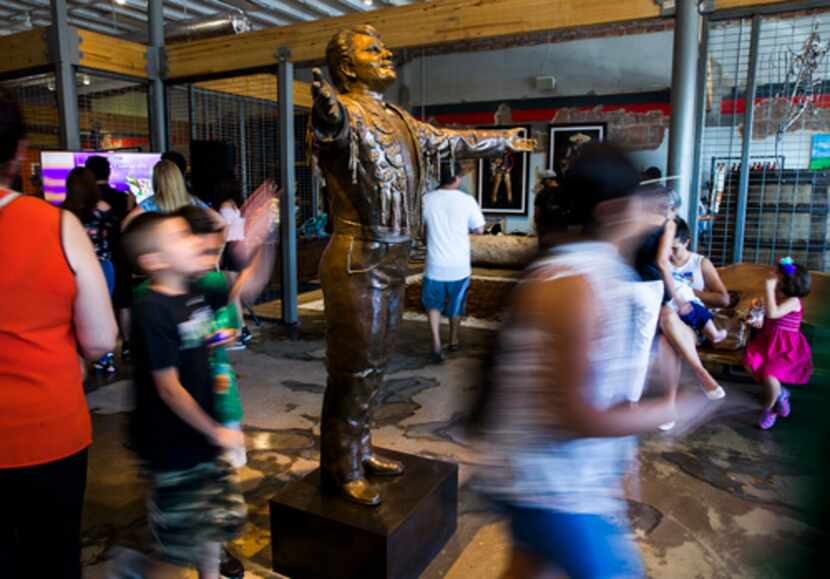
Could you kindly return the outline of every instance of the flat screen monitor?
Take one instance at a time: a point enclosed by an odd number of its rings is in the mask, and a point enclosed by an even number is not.
[[[41,156],[41,165],[44,194],[46,200],[56,205],[62,203],[66,194],[66,179],[70,171],[76,167],[84,166],[87,159],[92,156],[101,156],[108,159],[111,169],[109,181],[110,186],[117,190],[134,195],[138,204],[153,195],[152,182],[153,167],[161,158],[161,153],[109,152],[72,152],[42,151]]]

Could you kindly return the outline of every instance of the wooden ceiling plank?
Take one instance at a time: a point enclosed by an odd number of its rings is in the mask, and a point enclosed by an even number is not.
[[[660,9],[653,0],[443,0],[439,2],[419,2],[397,7],[324,19],[282,27],[265,29],[234,36],[216,38],[168,47],[168,71],[171,78],[195,77],[272,65],[275,61],[275,49],[284,46],[290,48],[295,63],[324,59],[325,48],[331,36],[343,27],[358,24],[371,24],[379,30],[390,49],[399,49],[562,29],[584,27],[660,17]],[[786,3],[779,0],[716,0],[715,9],[721,10]]]
[[[41,27],[0,37],[0,53],[3,57],[0,61],[0,73],[29,69],[47,65],[51,62],[46,38],[47,28]]]

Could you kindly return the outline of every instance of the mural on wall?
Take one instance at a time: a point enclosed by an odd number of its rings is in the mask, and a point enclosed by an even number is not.
[[[607,129],[606,123],[586,123],[584,124],[550,124],[548,167],[552,169],[559,175],[564,175],[567,171],[569,165],[578,154],[580,149],[588,143],[595,142],[604,142]]]
[[[530,163],[530,152],[516,153],[507,151],[504,156],[491,159],[478,159],[475,178],[476,190],[476,196],[483,213],[488,214],[519,215],[526,215],[528,211],[528,187]],[[499,126],[481,127],[490,129],[511,128],[522,128],[528,137],[531,133],[530,125],[518,126]]]

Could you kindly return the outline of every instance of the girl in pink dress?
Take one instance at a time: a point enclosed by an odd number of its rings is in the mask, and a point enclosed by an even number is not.
[[[758,421],[759,428],[766,430],[772,428],[778,417],[787,417],[790,413],[790,391],[782,387],[781,383],[796,384],[806,384],[812,375],[813,367],[810,347],[800,329],[803,311],[801,298],[809,294],[811,286],[811,276],[807,269],[793,262],[791,257],[780,259],[776,272],[766,282],[766,314],[762,329],[748,344],[744,359],[745,366],[765,388],[764,409]]]

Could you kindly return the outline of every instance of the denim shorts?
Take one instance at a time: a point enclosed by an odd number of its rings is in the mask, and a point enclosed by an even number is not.
[[[470,277],[453,281],[439,281],[424,277],[422,284],[422,304],[426,310],[439,310],[448,318],[464,316],[467,295],[470,287]]]
[[[627,527],[600,515],[572,513],[538,508],[507,505],[513,539],[517,546],[543,560],[553,567],[564,572],[571,579],[630,579],[645,577],[638,550],[628,536],[629,532]]]
[[[687,325],[693,328],[696,332],[700,333],[708,322],[713,319],[712,313],[704,306],[697,302],[690,302],[691,307],[692,309],[687,314],[680,316],[681,320]]]

